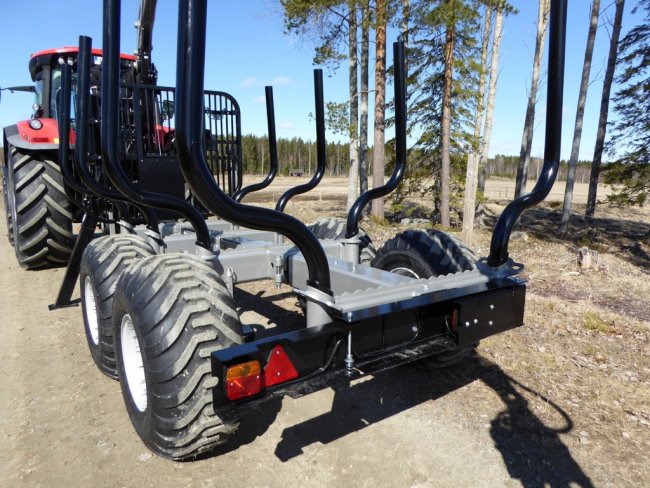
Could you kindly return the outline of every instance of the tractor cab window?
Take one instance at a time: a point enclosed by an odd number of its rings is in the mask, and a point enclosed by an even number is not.
[[[58,66],[52,68],[51,77],[51,91],[50,116],[55,119],[58,119],[58,108],[61,104],[61,98],[63,94],[61,87],[61,68]],[[77,77],[75,72],[73,72],[71,81],[72,89],[70,107],[70,128],[75,131],[76,86],[76,81]]]
[[[50,105],[50,116],[56,120],[58,113],[58,101],[60,96],[61,90],[61,70],[59,66],[53,66],[51,73],[51,88],[50,92],[51,96]]]
[[[42,72],[39,72],[36,76],[35,83],[34,81],[35,87],[35,97],[34,104],[41,105],[42,105],[43,99],[43,87]]]

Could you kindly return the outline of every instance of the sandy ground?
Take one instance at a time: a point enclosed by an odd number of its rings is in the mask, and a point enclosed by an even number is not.
[[[560,314],[562,302],[549,309],[541,291],[528,302],[527,326],[483,342],[478,355],[457,368],[431,373],[407,366],[359,380],[348,387],[328,389],[297,399],[286,398],[245,419],[235,439],[213,455],[194,462],[176,463],[153,456],[139,440],[126,414],[118,384],[98,372],[87,350],[80,307],[49,311],[47,305],[53,302],[65,270],[57,269],[28,272],[19,268],[2,224],[0,232],[0,359],[3,368],[0,377],[0,487],[31,486],[58,487],[211,486],[245,487],[330,486],[340,487],[577,486],[648,486],[650,475],[644,454],[650,446],[647,425],[615,426],[619,434],[613,447],[599,436],[601,418],[586,417],[580,406],[590,401],[576,384],[570,393],[556,387],[568,381],[561,375],[549,382],[540,379],[538,364],[550,354],[563,354],[550,348],[540,353],[535,327]],[[629,388],[648,388],[647,317],[641,320],[640,339],[644,341],[635,377]],[[591,370],[572,368],[569,362],[560,364],[590,388]],[[271,292],[256,286],[241,293],[261,293],[273,300]],[[617,338],[605,334],[596,338],[599,346]],[[643,412],[645,407],[634,404],[633,412]],[[292,210],[298,214],[304,209],[296,203]],[[553,338],[561,345],[569,339]]]

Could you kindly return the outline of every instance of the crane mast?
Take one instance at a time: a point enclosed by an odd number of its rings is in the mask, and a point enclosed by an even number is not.
[[[141,0],[138,19],[135,24],[138,34],[138,41],[136,53],[137,61],[136,82],[138,83],[155,85],[157,81],[157,71],[151,57],[153,48],[152,41],[152,36],[155,19],[155,13],[157,0]]]

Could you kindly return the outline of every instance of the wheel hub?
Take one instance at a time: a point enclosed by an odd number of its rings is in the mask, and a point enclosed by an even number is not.
[[[146,410],[148,402],[147,388],[143,361],[138,338],[130,315],[126,314],[122,317],[121,324],[121,348],[123,364],[128,388],[131,397],[137,409],[142,413]]]
[[[99,330],[96,301],[94,290],[91,279],[88,275],[84,282],[84,301],[87,326],[88,324],[88,329],[92,343],[96,346],[99,344]]]

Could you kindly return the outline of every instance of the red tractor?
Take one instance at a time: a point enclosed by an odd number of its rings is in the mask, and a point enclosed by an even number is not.
[[[3,190],[9,240],[15,248],[17,259],[22,267],[31,269],[54,265],[66,265],[73,248],[72,223],[81,216],[75,203],[75,196],[64,182],[58,161],[59,135],[57,123],[58,97],[61,85],[61,63],[65,62],[76,66],[77,46],[45,50],[31,56],[29,70],[34,85],[8,88],[12,91],[34,92],[35,96],[32,118],[18,122],[3,129],[3,142],[5,150],[5,162],[3,166]],[[124,71],[134,73],[137,57],[132,55],[121,55]],[[93,56],[100,59],[102,54],[100,50],[93,50]],[[74,145],[74,129],[69,140]]]

